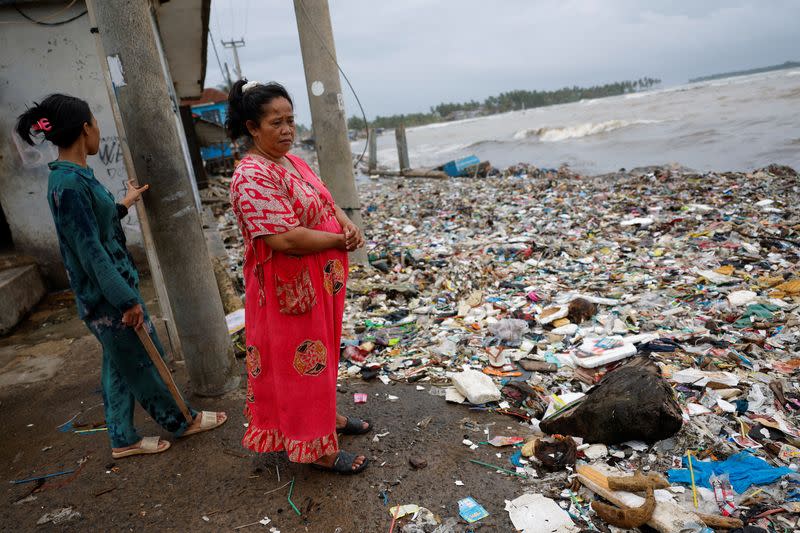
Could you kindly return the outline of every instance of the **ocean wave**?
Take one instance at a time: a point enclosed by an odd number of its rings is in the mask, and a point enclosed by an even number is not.
[[[662,120],[612,120],[596,123],[589,122],[571,126],[561,127],[544,127],[536,129],[526,129],[515,132],[512,137],[515,140],[522,140],[531,137],[536,137],[542,142],[555,142],[594,135],[632,126],[650,124],[655,124],[665,122]]]

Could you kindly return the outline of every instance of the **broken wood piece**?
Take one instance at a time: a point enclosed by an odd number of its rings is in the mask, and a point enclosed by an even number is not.
[[[578,465],[576,469],[579,481],[586,487],[606,500],[617,506],[630,508],[639,507],[645,503],[645,499],[631,492],[611,490],[608,485],[608,478],[618,472],[607,465],[600,464],[598,465]],[[657,502],[652,515],[646,524],[663,533],[679,533],[699,519],[697,515],[682,508],[673,502]]]
[[[519,363],[525,371],[542,372],[549,373],[558,371],[558,366],[555,364],[546,362],[527,359],[521,359]]]
[[[647,523],[653,515],[656,506],[656,502],[652,485],[648,483],[646,489],[646,496],[644,504],[639,507],[631,508],[617,508],[599,501],[592,501],[591,507],[603,521],[611,525],[622,528],[629,529],[637,528]]]
[[[382,176],[414,177],[426,178],[446,179],[450,177],[446,173],[442,171],[423,169],[403,169],[402,171],[380,170],[373,173]]]
[[[735,529],[742,528],[744,525],[743,521],[737,518],[718,515],[712,515],[698,512],[697,515],[705,525],[713,529]]]
[[[669,482],[660,474],[656,472],[649,472],[646,476],[640,471],[636,471],[633,476],[615,476],[607,478],[609,489],[617,491],[639,492],[646,491],[650,486],[654,489],[663,489],[669,487]]]

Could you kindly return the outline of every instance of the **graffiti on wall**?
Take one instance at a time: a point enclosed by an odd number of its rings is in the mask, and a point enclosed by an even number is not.
[[[91,164],[98,180],[106,186],[116,199],[123,198],[127,190],[127,172],[125,167],[122,147],[118,135],[101,137],[97,160]],[[22,163],[22,167],[28,169],[43,167],[58,157],[58,152],[56,147],[50,143],[41,143],[31,146],[24,142],[13,130],[10,136]],[[123,227],[134,233],[140,233],[139,225],[135,210],[131,209],[128,216],[123,220]]]

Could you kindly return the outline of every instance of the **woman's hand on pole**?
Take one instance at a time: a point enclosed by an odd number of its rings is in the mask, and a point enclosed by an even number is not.
[[[141,304],[137,304],[124,312],[122,318],[122,323],[127,326],[137,329],[143,325],[144,321],[144,312]]]
[[[119,202],[127,208],[129,208],[141,199],[141,194],[149,189],[149,184],[146,184],[140,187],[136,187],[135,183],[130,179],[127,183],[128,188],[125,197]]]

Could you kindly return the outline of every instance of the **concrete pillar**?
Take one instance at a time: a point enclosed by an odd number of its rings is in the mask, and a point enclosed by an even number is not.
[[[377,170],[377,135],[374,129],[368,129],[368,167],[370,174]]]
[[[335,60],[336,54],[327,0],[316,0],[312,2],[294,0],[294,4],[306,80],[321,179],[326,183],[338,205],[356,225],[363,228],[358,195],[355,183],[350,143],[348,138],[346,118],[338,68]],[[366,253],[363,249],[351,255],[351,261],[366,263]]]
[[[405,126],[401,123],[395,130],[395,134],[397,146],[399,165],[399,169],[401,173],[405,170],[410,168]]]
[[[87,0],[92,30],[97,35],[100,61],[103,66],[122,144],[129,153],[126,162],[129,176],[152,187],[142,200],[146,222],[142,225],[150,234],[148,255],[155,255],[165,286],[194,393],[207,396],[219,395],[236,387],[239,381],[220,297],[194,197],[193,176],[184,156],[176,104],[171,97],[158,34],[150,2],[143,0]]]

